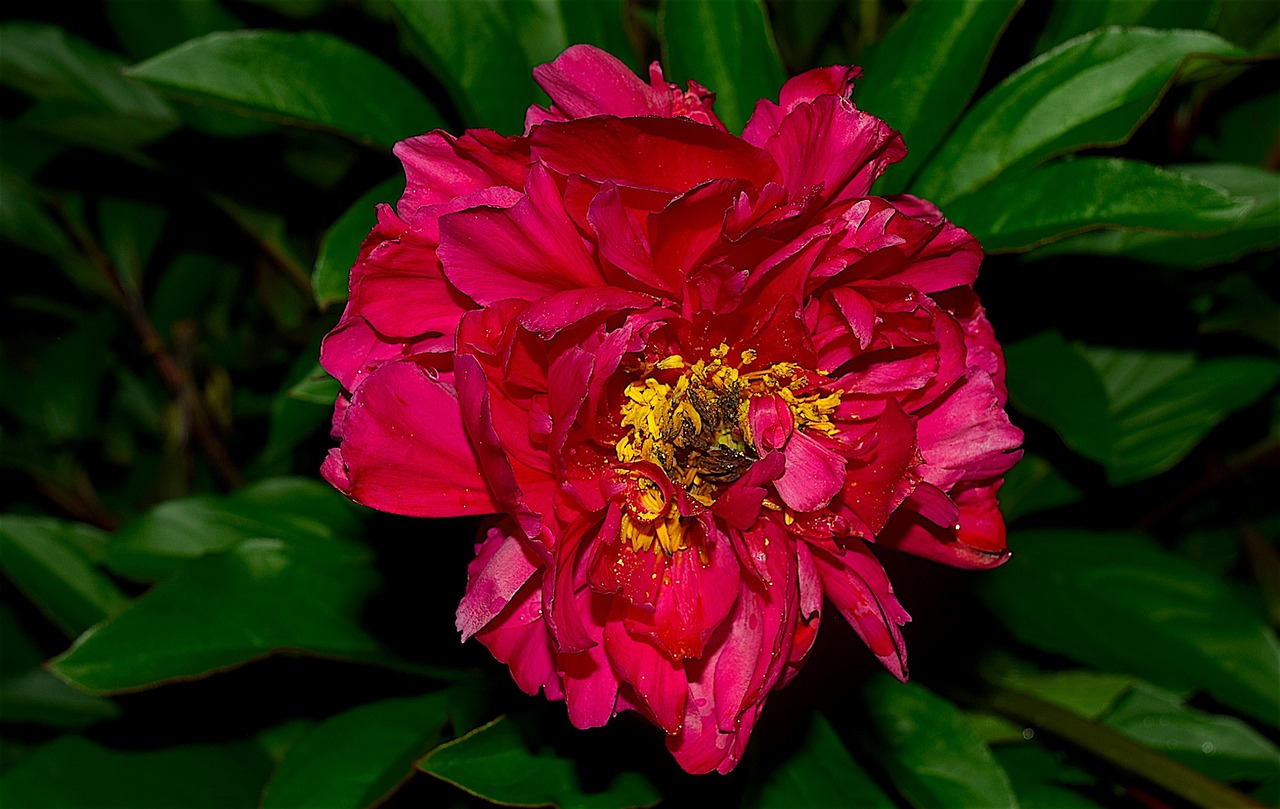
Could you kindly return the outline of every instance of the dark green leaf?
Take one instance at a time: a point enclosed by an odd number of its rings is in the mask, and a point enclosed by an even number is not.
[[[334,405],[340,393],[340,385],[313,359],[315,351],[300,356],[289,377],[297,382],[288,385],[274,399],[271,406],[268,438],[259,459],[260,463],[270,463],[286,455],[331,420]]]
[[[1250,780],[1259,781],[1279,775],[1280,749],[1240,720],[1230,717],[1210,714],[1187,707],[1177,696],[1145,684],[1139,684],[1103,719],[1102,724],[1161,752],[1216,779],[1226,782]]]
[[[879,117],[901,132],[909,154],[898,164],[889,168],[877,187],[892,193],[899,192],[961,114],[979,83],[993,48],[1022,0],[922,0],[909,8],[876,48],[871,58],[863,63],[865,77],[857,83],[854,97],[859,108]]]
[[[39,665],[47,657],[24,630],[17,616],[11,608],[4,603],[0,603],[0,648],[3,652],[0,656],[0,677],[6,677],[13,674],[20,674]]]
[[[377,220],[376,207],[379,203],[394,203],[404,189],[405,181],[400,175],[383,181],[359,198],[327,231],[322,242],[311,279],[316,303],[322,308],[347,299],[349,273],[357,257],[361,243],[369,234]],[[413,4],[428,7],[435,4]]]
[[[0,790],[6,805],[31,809],[100,809],[104,807],[129,807],[133,809],[223,809],[256,805],[261,785],[269,773],[269,762],[253,745],[185,745],[147,751],[122,751],[105,748],[76,736],[64,736],[33,751],[0,778]]]
[[[357,707],[327,720],[293,744],[266,788],[261,805],[265,809],[343,809],[373,806],[414,772],[414,762],[440,740],[451,715],[453,701],[463,696],[459,691],[449,690],[412,698],[389,699]]]
[[[1196,238],[1165,234],[1122,231],[1088,233],[1066,239],[1030,253],[1034,257],[1076,254],[1117,255],[1166,266],[1193,268],[1230,262],[1248,253],[1280,246],[1280,175],[1257,167],[1220,164],[1201,164],[1170,167],[1181,173],[1226,189],[1235,197],[1253,199],[1253,205],[1235,226],[1218,235]]]
[[[129,600],[110,579],[97,569],[72,538],[76,533],[99,532],[90,526],[48,518],[5,515],[0,518],[0,563],[6,575],[56,624],[70,636],[74,637],[98,622],[122,610]]]
[[[1217,424],[1232,413],[1255,402],[1280,380],[1280,364],[1267,359],[1238,357],[1217,359],[1182,364],[1178,355],[1094,348],[1084,350],[1085,357],[1093,364],[1109,393],[1115,443],[1107,460],[1109,478],[1116,483],[1127,483],[1155,475],[1174,466]]]
[[[178,255],[162,271],[148,303],[148,308],[154,326],[161,335],[168,337],[174,325],[185,319],[203,319],[208,301],[214,293],[220,278],[225,278],[235,270],[223,261],[205,252],[183,252]]]
[[[989,666],[983,674],[1002,686],[1033,695],[1045,701],[1067,709],[1086,718],[1093,719],[1104,713],[1139,681],[1130,676],[1080,669],[1052,672],[1005,670],[994,670]]]
[[[324,543],[358,536],[359,525],[345,499],[323,482],[300,478],[269,478],[226,496],[206,495],[167,501],[120,530],[107,547],[107,564],[115,573],[150,582],[169,576],[190,560],[229,549],[249,538],[269,538]]]
[[[1010,537],[1013,559],[981,589],[982,596],[1007,627],[1023,642],[1104,670],[1129,673],[1175,690],[1189,687],[1205,689],[1220,700],[1273,724],[1280,718],[1280,695],[1274,685],[1280,678],[1280,644],[1259,618],[1233,595],[1224,582],[1167,553],[1144,536],[1067,530],[1020,532]]]
[[[175,96],[248,115],[289,124],[334,130],[366,144],[389,147],[398,140],[444,125],[431,104],[407,80],[375,56],[335,36],[320,32],[239,31],[215,33],[193,40],[126,70],[128,75]]]
[[[188,40],[217,31],[230,31],[243,27],[242,23],[214,0],[180,0],[176,2],[140,2],[136,0],[105,0],[105,11],[110,24],[130,55],[136,59],[146,59]]]
[[[1068,766],[1060,756],[1039,745],[1017,745],[998,748],[994,753],[997,760],[1008,774],[1022,809],[1099,809],[1099,805],[1071,788],[1070,784],[1082,780],[1087,783],[1093,780],[1086,776],[1082,779],[1070,772],[1075,769]]]
[[[1240,55],[1240,51],[1225,40],[1205,32],[1134,29],[1105,29],[1070,41],[1024,66],[990,91],[971,109],[925,167],[910,190],[941,206],[985,185],[1004,173],[1025,169],[1045,159],[1084,148],[1125,142],[1153,107],[1188,56],[1193,54]]]
[[[947,217],[971,232],[988,252],[1023,251],[1063,237],[1088,230],[1125,228],[1195,235],[1222,232],[1234,226],[1253,206],[1252,200],[1236,198],[1222,188],[1185,175],[1140,162],[1110,158],[1066,159],[1035,168],[1024,174],[1003,177],[976,192],[948,204]]]
[[[774,0],[768,7],[779,47],[786,63],[793,73],[815,66],[813,61],[816,48],[836,16],[846,4],[841,0]]]
[[[866,687],[865,696],[873,727],[867,743],[893,781],[914,806],[923,808],[963,806],[1018,807],[1006,774],[974,732],[967,719],[956,706],[919,685],[900,683],[886,675],[879,675]]]
[[[591,43],[616,56],[634,70],[641,67],[627,33],[625,16],[630,12],[629,5],[625,0],[558,0],[559,12],[564,24],[567,45],[577,43]],[[553,59],[559,52],[544,58]],[[647,68],[642,73],[647,75]]]
[[[376,587],[377,579],[366,553],[345,543],[315,539],[291,543],[278,539],[250,539],[223,553],[210,555],[192,562],[142,596],[129,609],[87,633],[49,665],[56,676],[94,693],[127,691],[224,670],[281,650],[298,651],[336,658],[377,661],[385,658],[377,642],[364,631],[358,620],[362,599]]]
[[[1019,410],[1052,426],[1069,446],[1088,457],[1100,460],[1108,457],[1115,440],[1112,433],[1107,392],[1092,365],[1056,331],[1047,331],[1005,347],[1011,401]]]
[[[655,805],[662,797],[643,776],[636,772],[621,772],[600,791],[586,792],[580,782],[574,762],[545,749],[531,749],[513,719],[501,717],[435,749],[417,763],[419,769],[491,802],[512,806],[534,807],[551,805],[563,809],[605,809]]]
[[[795,809],[799,807],[827,807],[855,805],[867,809],[895,806],[893,800],[883,792],[850,754],[826,718],[814,712],[804,739],[799,741],[791,755],[778,766],[769,770],[750,788],[742,805],[750,809]]]
[[[1036,46],[1036,53],[1042,53],[1071,38],[1099,28],[1111,26],[1142,26],[1152,28],[1199,29],[1207,28],[1210,21],[1217,17],[1219,0],[1091,0],[1087,2],[1055,2]]]
[[[26,182],[5,170],[0,177],[0,237],[61,262],[71,257],[74,251],[70,238],[61,226],[45,208],[35,190]]]
[[[679,82],[694,80],[716,93],[715,111],[730,131],[740,132],[760,98],[776,99],[785,78],[761,0],[663,0],[659,6],[659,35],[668,80]]]
[[[1082,493],[1057,471],[1041,456],[1027,452],[1005,476],[1005,482],[999,493],[1001,510],[1007,519],[1011,520],[1028,514],[1069,504],[1078,501]]]
[[[99,221],[103,239],[103,245],[118,272],[127,283],[139,286],[148,262],[165,225],[167,211],[159,205],[129,199],[112,197],[102,200],[99,206]]]
[[[30,723],[63,728],[80,728],[101,720],[117,718],[122,710],[111,700],[82,693],[43,670],[34,669],[23,674],[13,675],[0,680],[0,721],[11,723]]]

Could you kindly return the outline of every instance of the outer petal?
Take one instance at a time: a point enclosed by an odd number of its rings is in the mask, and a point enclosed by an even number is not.
[[[342,422],[342,447],[331,452],[322,469],[325,478],[358,503],[378,509],[408,516],[441,517],[500,512],[480,471],[479,461],[467,436],[454,388],[432,379],[426,370],[411,362],[401,361],[382,366],[355,392]]]
[[[744,130],[743,138],[753,144],[762,145],[775,134],[783,119],[799,104],[809,102],[825,95],[833,95],[840,98],[848,98],[854,80],[861,75],[861,69],[856,67],[833,66],[811,70],[787,80],[781,90],[778,105],[767,99],[759,100],[753,113]]]
[[[843,487],[847,462],[844,458],[801,431],[795,431],[786,447],[786,472],[774,483],[779,495],[790,508],[799,512],[813,511],[826,506]]]
[[[544,688],[548,699],[561,699],[564,695],[561,679],[555,667],[554,653],[542,614],[540,590],[535,577],[527,583],[511,601],[507,608],[476,635],[497,660],[509,666],[515,683],[527,694],[534,695]]]
[[[396,208],[405,220],[410,220],[419,208],[443,203],[494,186],[505,186],[515,189],[521,189],[528,160],[527,145],[523,139],[503,137],[489,130],[471,130],[459,138],[437,131],[402,141],[392,149],[404,166],[407,188]]]
[[[611,613],[604,628],[603,639],[609,658],[621,681],[630,686],[653,721],[669,733],[678,733],[684,717],[688,683],[683,665],[667,656],[648,638],[637,637],[625,628],[627,614],[636,609],[620,599],[614,599]]]
[[[971,367],[968,379],[938,406],[919,420],[917,429],[921,452],[927,464],[920,469],[925,479],[947,491],[958,481],[989,479],[1001,475],[1021,456],[1012,452],[1022,444],[1023,432],[1010,423],[990,378],[983,370]]]
[[[865,544],[855,541],[840,558],[817,549],[813,553],[827,596],[886,668],[900,680],[907,680],[906,648],[899,627],[910,621],[910,617],[897,601],[883,568]]]
[[[538,561],[514,534],[499,524],[488,528],[485,539],[477,547],[477,556],[468,566],[468,582],[466,591],[457,610],[456,625],[464,641],[479,631],[505,608],[515,595],[539,568]]]
[[[578,728],[602,727],[614,714],[620,682],[614,673],[603,644],[603,629],[609,613],[609,599],[585,589],[576,594],[576,608],[583,618],[587,631],[595,645],[582,652],[558,655],[558,665],[563,674],[566,704],[571,722]]]
[[[616,57],[593,46],[582,44],[571,46],[552,62],[534,67],[533,72],[535,81],[551,98],[553,105],[549,110],[534,106],[529,109],[529,126],[548,120],[564,120],[601,115],[623,117],[668,115],[671,106],[669,93],[646,84]]]

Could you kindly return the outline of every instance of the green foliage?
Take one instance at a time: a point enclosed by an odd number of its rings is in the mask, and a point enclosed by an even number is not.
[[[826,807],[835,805],[1055,809],[1148,805],[1152,794],[1207,806],[1278,802],[1280,524],[1273,518],[1280,372],[1280,189],[1276,76],[1280,10],[1269,2],[934,0],[224,0],[107,0],[92,11],[46,3],[0,25],[0,235],[11,271],[0,311],[0,466],[7,476],[0,513],[0,799],[7,807],[654,806]],[[478,643],[458,644],[452,618],[473,553],[474,521],[416,521],[355,508],[318,477],[339,385],[317,365],[317,349],[346,298],[349,270],[382,202],[394,205],[404,185],[390,146],[437,127],[521,132],[528,105],[546,103],[530,72],[578,41],[601,45],[643,76],[657,57],[669,81],[707,86],[728,129],[740,133],[759,98],[776,99],[785,77],[825,64],[861,64],[852,101],[900,131],[910,152],[875,188],[921,196],[979,238],[988,254],[977,286],[1007,357],[1012,421],[1027,431],[1027,453],[1000,490],[1013,558],[997,571],[957,574],[900,555],[892,560],[898,597],[911,613],[912,684],[866,674],[826,628],[805,674],[765,711],[740,769],[729,777],[685,775],[671,763],[660,734],[632,715],[590,732],[569,728],[560,705],[534,708]]]

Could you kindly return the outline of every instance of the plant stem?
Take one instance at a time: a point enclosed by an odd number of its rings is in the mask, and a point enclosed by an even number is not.
[[[1262,809],[1262,804],[1222,783],[1206,776],[1118,733],[1055,705],[1023,692],[1000,688],[989,699],[988,706],[996,712],[1012,720],[1035,728],[1098,757],[1117,769],[1144,781],[1194,805],[1208,809],[1220,809],[1224,807],[1241,807]]]

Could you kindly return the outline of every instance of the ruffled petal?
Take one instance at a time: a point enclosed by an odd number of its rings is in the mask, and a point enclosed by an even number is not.
[[[499,524],[488,528],[484,541],[477,546],[477,556],[468,566],[468,582],[466,591],[457,609],[456,626],[464,641],[479,631],[499,614],[539,568],[539,563],[516,535]]]
[[[863,543],[855,542],[839,557],[814,549],[814,559],[821,576],[826,595],[885,667],[900,680],[907,680],[906,648],[899,627],[910,621],[910,617],[897,601],[887,576],[877,559]]]

